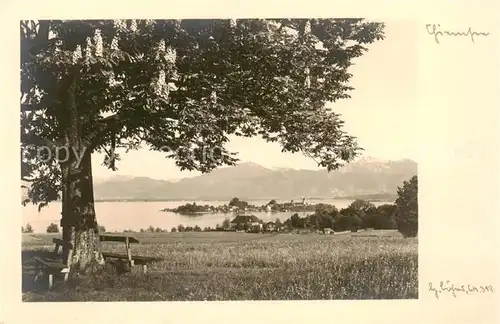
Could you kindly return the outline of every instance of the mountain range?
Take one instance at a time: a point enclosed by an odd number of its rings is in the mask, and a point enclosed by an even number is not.
[[[241,199],[295,199],[304,197],[311,198],[339,198],[392,199],[396,196],[397,188],[406,180],[417,174],[417,163],[411,160],[386,161],[370,158],[362,158],[338,170],[330,172],[321,170],[272,169],[253,163],[242,163],[232,167],[219,168],[207,174],[175,181],[160,180],[144,177],[117,176],[103,181],[97,181],[94,185],[95,200],[228,200],[235,196]]]

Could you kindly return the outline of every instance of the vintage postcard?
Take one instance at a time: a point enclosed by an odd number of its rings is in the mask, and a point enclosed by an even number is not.
[[[489,20],[465,22],[393,12],[377,15],[351,11],[339,15],[332,4],[313,14],[299,9],[293,14],[230,12],[206,16],[188,10],[162,17],[158,12],[138,18],[136,14],[49,18],[33,13],[14,21],[21,70],[13,69],[20,83],[19,104],[10,105],[5,140],[19,157],[9,162],[16,174],[2,206],[15,208],[1,246],[13,251],[11,261],[2,249],[2,283],[7,277],[7,264],[16,264],[8,275],[19,279],[12,298],[17,309],[38,309],[43,313],[13,312],[4,323],[50,318],[50,322],[125,322],[154,321],[322,322],[336,319],[343,322],[446,323],[460,318],[463,322],[492,323],[498,320],[492,304],[498,301],[497,260],[495,242],[498,184],[498,137],[494,96],[498,89],[498,39]],[[3,301],[2,308],[14,310],[10,298]],[[485,7],[469,14],[489,12]],[[106,312],[107,305],[120,315]]]

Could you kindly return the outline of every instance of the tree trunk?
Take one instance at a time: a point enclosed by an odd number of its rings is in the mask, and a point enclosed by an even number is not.
[[[63,241],[67,243],[71,244],[72,248],[71,250],[67,244],[63,248],[63,256],[69,267],[85,273],[97,271],[105,263],[101,253],[99,236],[94,205],[93,185],[91,163],[91,152],[84,154],[80,164],[76,163],[72,163],[68,164],[63,167],[64,190],[62,207],[63,213],[62,223],[63,227]]]
[[[66,145],[66,158],[61,163],[63,186],[62,218],[63,236],[63,252],[64,260],[73,272],[75,270],[82,273],[95,272],[105,264],[100,248],[100,242],[94,206],[94,199],[91,160],[92,148],[87,145],[82,137],[82,124],[83,119],[76,104],[76,94],[80,68],[76,67],[63,79],[62,94],[65,110],[63,118],[63,123]]]

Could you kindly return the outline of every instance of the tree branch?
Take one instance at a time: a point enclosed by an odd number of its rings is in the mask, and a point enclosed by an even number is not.
[[[50,24],[50,20],[43,20],[38,24],[39,28],[37,33],[36,28],[37,24],[33,21],[30,22],[34,25],[30,28],[25,25],[28,30],[33,33],[36,34],[33,40],[33,46],[27,51],[31,56],[35,56],[40,53],[40,51],[44,48],[44,44],[46,44],[49,38]]]
[[[21,105],[21,111],[24,112],[30,112],[39,110],[43,109],[39,107],[39,104],[28,104],[24,103],[22,104]]]
[[[119,128],[123,126],[121,123],[119,123],[121,115],[118,113],[111,115],[101,119],[96,122],[96,126],[93,127],[93,134],[90,139],[89,148],[92,149],[96,148],[99,144],[98,141],[107,133],[111,131],[115,131]],[[148,118],[156,119],[164,117],[171,117],[165,112],[156,112],[154,113],[149,113]]]

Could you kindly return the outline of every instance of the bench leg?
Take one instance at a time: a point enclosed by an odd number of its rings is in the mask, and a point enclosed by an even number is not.
[[[53,286],[53,274],[49,273],[48,278],[49,291],[50,290],[51,290]]]
[[[43,272],[41,268],[37,267],[35,270],[34,284],[35,283],[36,283],[38,279],[42,274],[43,276]]]
[[[147,272],[147,264],[143,264],[143,273],[146,274]]]

